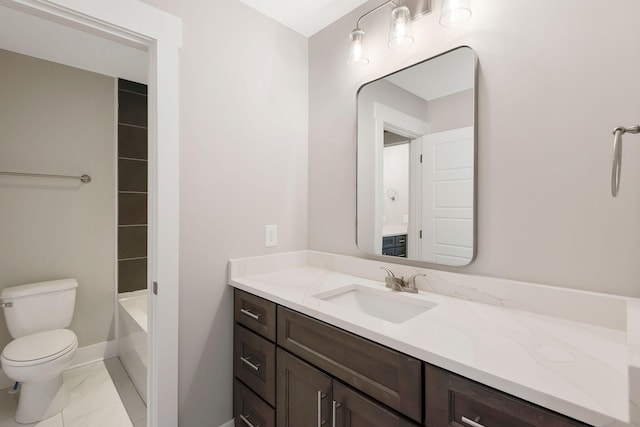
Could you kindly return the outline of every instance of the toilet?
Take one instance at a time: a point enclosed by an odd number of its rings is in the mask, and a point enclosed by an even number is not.
[[[9,332],[14,339],[4,349],[0,357],[2,368],[9,378],[20,383],[20,392],[15,418],[16,422],[23,424],[34,423],[50,417],[62,411],[69,401],[69,395],[62,381],[62,373],[70,364],[79,345],[75,333],[66,328],[70,325],[74,311],[77,283],[76,279],[63,279],[8,287],[0,290],[0,298]]]

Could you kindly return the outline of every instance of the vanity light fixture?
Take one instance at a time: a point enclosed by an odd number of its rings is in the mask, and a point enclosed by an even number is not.
[[[366,54],[364,41],[365,33],[360,27],[360,22],[367,16],[389,5],[393,5],[388,42],[388,48],[403,48],[411,46],[414,41],[411,22],[431,12],[431,0],[387,0],[379,6],[364,14],[357,21],[356,28],[349,34],[349,54],[347,63],[352,66],[363,66],[368,64],[369,60]],[[442,6],[440,24],[447,27],[452,27],[466,22],[471,15],[470,0],[442,0]]]
[[[471,16],[470,0],[443,0],[443,3],[441,11],[440,23],[442,26],[451,28],[459,26],[469,20]]]
[[[361,29],[357,28],[351,32],[349,37],[350,41],[349,55],[348,60],[348,65],[355,66],[364,66],[368,64],[369,60],[365,54],[363,42],[364,38],[364,33]]]
[[[392,10],[391,17],[391,25],[389,34],[388,47],[393,48],[402,48],[412,46],[414,39],[411,24],[411,14],[409,8],[405,6],[397,6]]]

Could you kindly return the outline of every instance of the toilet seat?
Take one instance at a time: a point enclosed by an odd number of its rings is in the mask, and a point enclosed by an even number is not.
[[[71,330],[65,329],[54,330],[36,333],[18,338],[9,343],[4,349],[1,356],[2,363],[16,367],[22,367],[38,365],[57,359],[74,350],[77,348],[77,337]]]

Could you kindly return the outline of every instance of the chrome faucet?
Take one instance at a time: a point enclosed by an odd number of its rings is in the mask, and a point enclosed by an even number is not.
[[[421,276],[425,276],[425,274],[417,274],[410,276],[407,280],[402,277],[398,278],[392,271],[384,267],[379,267],[386,271],[387,275],[385,279],[385,286],[395,291],[413,293],[418,293],[415,281],[416,277]]]

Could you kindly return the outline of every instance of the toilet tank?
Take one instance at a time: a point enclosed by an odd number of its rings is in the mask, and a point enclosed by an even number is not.
[[[4,288],[0,292],[0,299],[4,306],[4,314],[9,332],[13,338],[17,338],[35,333],[49,330],[66,328],[70,325],[73,315],[75,303],[76,290],[78,283],[75,278],[34,283]]]

